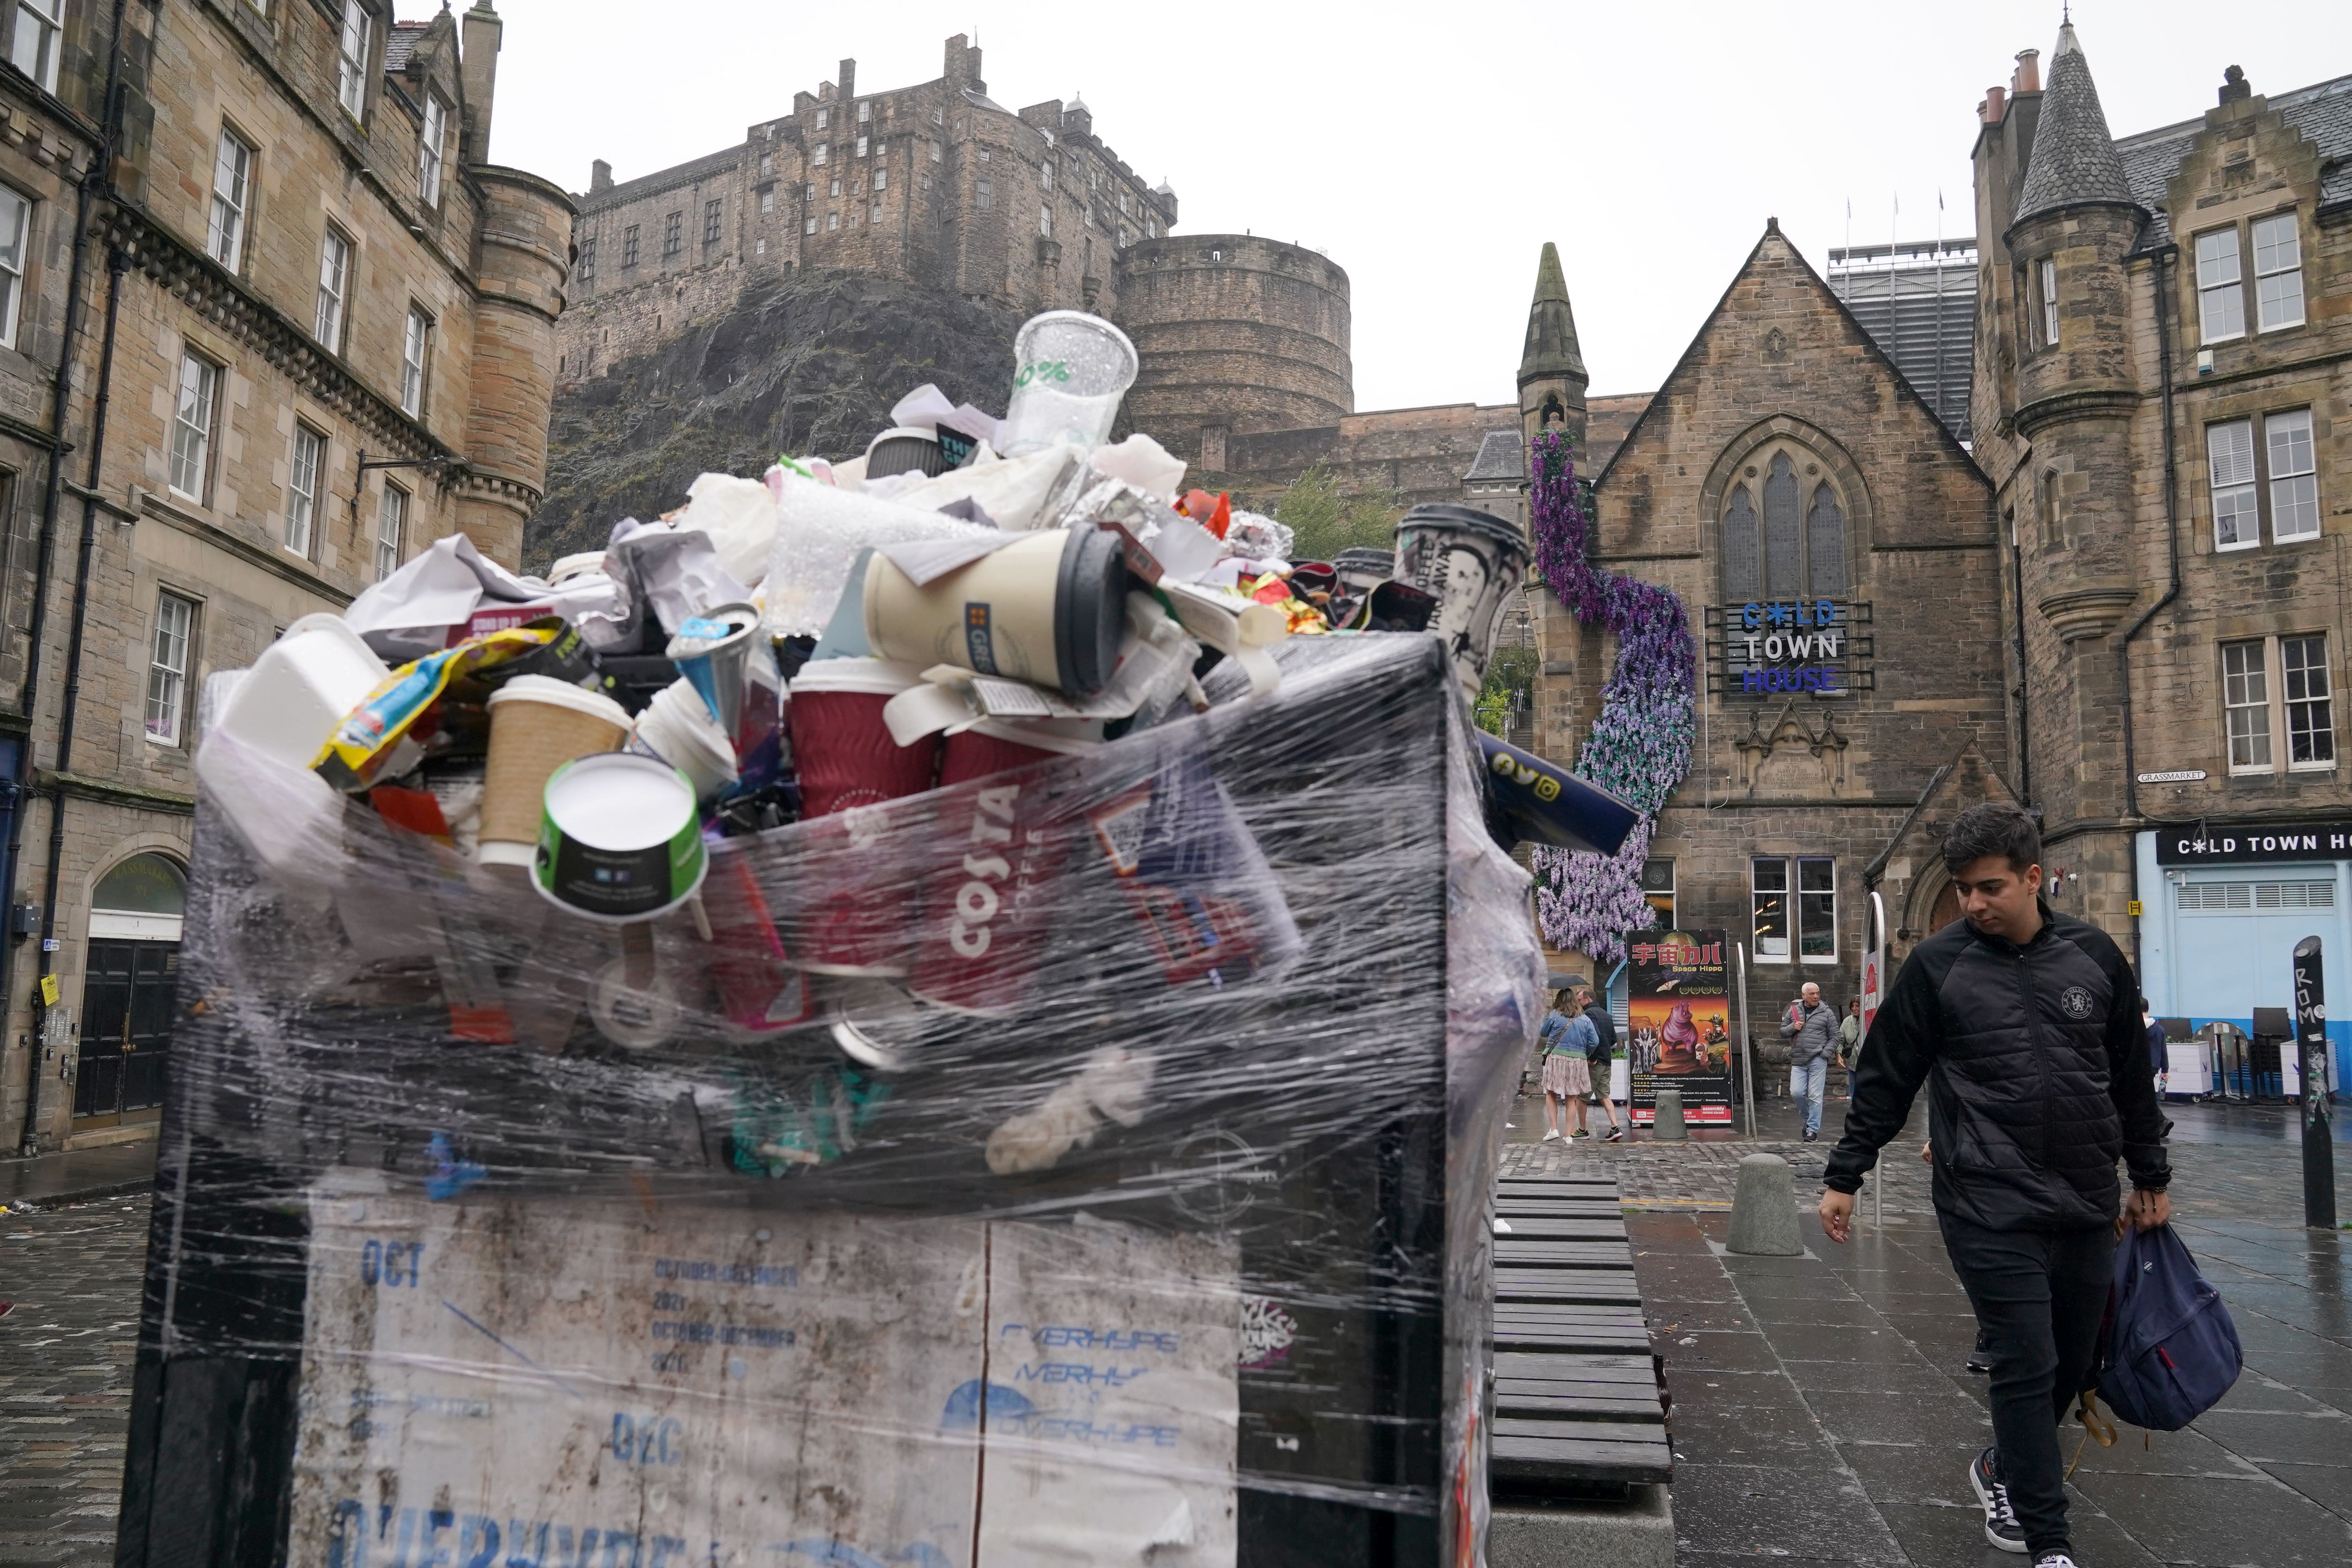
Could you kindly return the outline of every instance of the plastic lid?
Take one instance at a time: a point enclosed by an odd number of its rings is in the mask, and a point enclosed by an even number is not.
[[[626,710],[612,699],[546,676],[520,675],[506,681],[488,698],[488,706],[493,709],[505,702],[528,701],[565,708],[580,713],[606,720],[617,729],[627,731],[633,722]]]
[[[1055,625],[1056,663],[1065,694],[1080,699],[1095,696],[1108,685],[1117,667],[1125,628],[1125,601],[1129,576],[1119,535],[1106,529],[1071,529],[1059,563]]]
[[[833,692],[895,695],[921,683],[920,672],[903,663],[875,658],[818,659],[803,665],[788,685],[792,694]]]

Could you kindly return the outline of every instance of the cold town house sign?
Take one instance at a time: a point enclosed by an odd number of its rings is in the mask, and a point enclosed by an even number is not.
[[[1808,599],[1753,602],[1706,608],[1709,685],[1714,694],[1733,697],[1766,697],[1792,692],[1833,699],[1875,689],[1870,603]]]
[[[2311,824],[2282,826],[2168,825],[2158,829],[2156,846],[2158,864],[2168,865],[2295,863],[2352,858],[2352,821],[2339,820]]]

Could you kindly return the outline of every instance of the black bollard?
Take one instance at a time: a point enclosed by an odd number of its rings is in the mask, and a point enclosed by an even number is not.
[[[2320,938],[2312,935],[2297,944],[2293,953],[2296,1029],[2302,1104],[2304,1182],[2306,1226],[2334,1231],[2337,1225],[2332,1159],[2330,1099],[2327,1089],[2328,1045],[2326,1034]]]

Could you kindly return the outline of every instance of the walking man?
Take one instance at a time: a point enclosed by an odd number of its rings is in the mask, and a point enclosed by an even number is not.
[[[1780,1024],[1780,1035],[1790,1040],[1790,1096],[1803,1105],[1803,1142],[1818,1141],[1830,1055],[1835,1050],[1838,1036],[1837,1013],[1823,1001],[1818,984],[1808,982],[1802,986],[1800,999],[1790,1005]]]
[[[2113,1248],[2125,1222],[2147,1229],[2168,1222],[2169,1173],[2133,973],[2105,933],[2041,901],[2040,834],[2032,820],[2011,805],[1987,804],[1966,810],[1951,826],[1941,848],[1965,917],[1922,941],[1903,966],[1874,1022],[1842,1139],[1828,1160],[1819,1213],[1825,1235],[1841,1245],[1848,1239],[1855,1192],[1885,1143],[1900,1133],[1919,1087],[1928,1085],[1933,1203],[1950,1261],[1969,1298],[1989,1347],[1993,1444],[1969,1464],[1992,1545],[2031,1556],[2037,1568],[2073,1568],[2057,1426],[2091,1377],[2091,1363],[2108,1295]],[[2127,1164],[2133,1189],[2119,1220],[2118,1156]]]
[[[1612,1097],[1614,1058],[1618,1039],[1614,1023],[1606,1006],[1588,989],[1580,989],[1579,995],[1584,1016],[1594,1025],[1595,1041],[1589,1054],[1590,1072],[1594,1094],[1611,1127],[1604,1142],[1622,1142],[1630,1122],[1630,1110],[1626,1112],[1625,1125],[1620,1125],[1618,1103]]]

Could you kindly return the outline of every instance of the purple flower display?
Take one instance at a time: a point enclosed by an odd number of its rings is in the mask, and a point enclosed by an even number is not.
[[[1546,584],[1581,624],[1601,624],[1617,641],[1616,661],[1602,692],[1602,708],[1574,764],[1574,772],[1615,794],[1642,813],[1641,821],[1614,857],[1537,847],[1538,928],[1552,946],[1580,950],[1599,960],[1622,960],[1627,933],[1650,927],[1654,916],[1642,892],[1641,875],[1659,810],[1689,769],[1694,734],[1696,650],[1683,604],[1673,591],[1596,567],[1589,561],[1592,524],[1583,507],[1568,438],[1548,430],[1530,444],[1530,513],[1536,563]]]

